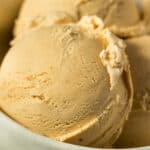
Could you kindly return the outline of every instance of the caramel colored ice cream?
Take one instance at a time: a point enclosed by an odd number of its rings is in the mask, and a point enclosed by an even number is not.
[[[144,15],[148,28],[149,34],[150,32],[150,0],[143,0],[143,9]]]
[[[114,36],[108,29],[104,29],[103,26],[102,21],[94,17],[90,18],[86,17],[77,24],[57,25],[53,25],[49,27],[40,28],[39,30],[33,31],[18,40],[10,50],[3,62],[0,73],[0,89],[1,93],[0,98],[0,106],[3,111],[20,123],[33,131],[57,140],[76,144],[97,147],[97,146],[106,147],[112,145],[119,135],[131,109],[133,92],[128,60],[124,50],[126,46],[123,41]]]
[[[135,91],[134,98],[134,105],[133,110],[129,119],[129,120],[125,126],[123,133],[116,144],[120,147],[128,147],[149,146],[150,144],[150,37],[148,34],[147,36],[139,37],[127,40],[127,45],[128,45],[127,49],[127,53],[130,59],[133,81]]]
[[[54,23],[62,23],[71,22],[71,21],[75,22],[82,18],[84,16],[96,15],[102,19],[103,19],[105,26],[110,28],[110,30],[121,37],[127,37],[139,35],[146,33],[147,33],[147,29],[145,25],[145,21],[143,20],[142,20],[138,5],[135,0],[43,0],[25,0],[21,10],[20,15],[17,22],[16,23],[15,32],[14,30],[15,35],[19,35],[22,33],[26,33],[31,30],[35,29],[42,26],[49,26]]]

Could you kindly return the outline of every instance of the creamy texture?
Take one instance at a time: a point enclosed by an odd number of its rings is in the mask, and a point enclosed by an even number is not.
[[[110,77],[110,89],[112,90],[115,85],[119,79],[123,72],[126,67],[125,65],[128,64],[127,60],[126,56],[124,51],[126,47],[126,46],[123,41],[119,39],[111,33],[108,29],[104,29],[104,25],[103,21],[98,18],[99,17],[93,16],[92,17],[84,16],[79,23],[79,25],[83,27],[89,31],[92,29],[92,32],[94,32],[95,36],[99,38],[99,36],[103,37],[103,39],[107,44],[107,48],[103,49],[100,53],[100,55],[99,55],[104,66],[106,67]]]
[[[149,142],[150,136],[150,112],[146,112],[142,110],[138,110],[140,111],[136,111],[132,112],[129,118],[129,120],[126,125],[125,123],[125,128],[123,129],[123,133],[117,142],[115,146],[116,147],[125,148],[138,147],[149,146],[150,144],[150,140]]]
[[[123,1],[125,0],[120,0],[120,4],[118,5],[118,9],[117,7],[115,8],[116,12],[116,17],[118,21],[117,23],[110,24],[110,30],[119,36],[123,38],[126,38],[140,36],[148,33],[149,31],[149,29],[147,25],[147,20],[143,12],[143,0],[131,0]],[[116,20],[110,12],[110,19],[112,16],[112,20]]]
[[[135,94],[134,92],[134,106],[129,120],[125,126],[123,133],[119,139],[118,143],[117,141],[117,146],[122,147],[128,147],[143,146],[150,145],[150,117],[150,36],[146,35],[148,36],[139,37],[127,40],[127,53],[129,57],[130,60],[134,87]]]
[[[20,5],[22,1],[23,0],[0,0],[1,7],[0,12],[0,41],[1,43],[1,39],[7,38],[8,37],[10,33],[14,23],[15,17],[17,17],[17,14],[19,10]]]
[[[0,89],[2,94],[0,96],[0,105],[1,109],[21,124],[33,131],[57,140],[82,145],[90,145],[95,147],[99,146],[104,147],[110,146],[116,139],[120,133],[125,120],[127,119],[132,105],[132,86],[128,61],[123,47],[119,48],[117,43],[124,43],[109,32],[106,35],[100,20],[89,18],[90,27],[86,27],[84,24],[84,20],[78,24],[62,25],[57,25],[46,28],[41,28],[38,30],[32,32],[20,39],[14,45],[7,55],[2,65],[0,75]],[[115,58],[111,58],[110,61],[123,55],[125,56],[120,60],[119,58],[120,63],[125,62],[121,66],[111,66],[112,72],[115,71],[114,67],[120,68],[122,72],[118,74],[116,82],[111,89],[111,80],[112,74],[108,71],[109,63],[105,64],[99,54],[105,50],[110,51],[106,48],[110,45],[111,40],[115,40],[114,46],[118,47]],[[113,46],[109,48],[111,52],[114,47]]]
[[[135,0],[80,0],[29,0],[25,0],[21,10],[20,15],[17,22],[16,21],[16,25],[14,33],[16,36],[30,31],[38,28],[42,25],[43,26],[49,26],[56,23],[65,23],[69,21],[71,21],[75,22],[79,20],[84,16],[87,16],[96,15],[101,18],[104,22],[105,26],[110,28],[110,30],[121,37],[128,37],[140,35],[147,33],[147,28],[145,25],[145,20],[141,18],[141,15],[139,9],[138,4],[135,3]],[[61,22],[62,18],[61,14],[64,14],[63,18],[63,22],[62,20]],[[57,22],[55,17],[52,16],[57,16]]]
[[[150,1],[148,0],[143,0],[143,12],[146,22],[148,29],[149,34],[150,32]]]

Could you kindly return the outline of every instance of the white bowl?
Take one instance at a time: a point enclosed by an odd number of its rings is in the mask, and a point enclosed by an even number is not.
[[[46,137],[38,135],[25,128],[18,124],[14,121],[1,112],[0,113],[0,150],[101,150],[103,149],[91,148],[85,147],[68,144],[61,142],[56,141]],[[142,147],[140,148],[133,148],[130,150],[150,150],[150,147]]]

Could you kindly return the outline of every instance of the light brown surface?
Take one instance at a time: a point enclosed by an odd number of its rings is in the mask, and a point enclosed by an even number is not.
[[[21,4],[22,0],[0,0],[0,6],[1,4],[0,13],[0,39],[3,38],[7,37],[11,32],[11,30],[13,26],[15,19],[17,16],[17,14],[19,10],[19,8]]]
[[[122,148],[122,147],[126,148],[137,147],[149,146],[150,144],[150,112],[142,111],[136,111],[132,112],[129,118],[129,120],[127,124],[125,126],[125,130],[124,128],[123,133],[117,142],[116,146]]]
[[[21,33],[25,33],[33,29],[37,28],[41,26],[49,26],[54,23],[64,23],[70,21],[74,21],[72,22],[78,21],[82,17],[88,15],[96,15],[103,19],[104,21],[105,26],[109,27],[114,33],[122,37],[127,37],[139,35],[143,34],[147,32],[147,27],[146,29],[145,23],[141,18],[140,12],[137,5],[136,6],[135,0],[43,0],[25,0],[20,15],[16,24],[15,33],[15,35],[19,35]]]
[[[0,0],[0,6],[1,4],[0,13],[0,64],[1,66],[1,62],[9,47],[9,41],[11,37],[12,33],[13,26],[15,21],[15,19],[17,16],[21,3],[24,0]]]
[[[145,17],[148,28],[150,34],[150,1],[148,0],[143,0],[143,7],[144,17]]]
[[[0,6],[1,4],[0,13],[0,66],[1,64],[1,63],[6,53],[9,48],[9,41],[11,37],[12,33],[13,26],[19,10],[22,0],[0,0]]]
[[[110,49],[106,49],[108,42],[102,35],[106,35],[103,30],[87,28],[81,22],[80,25],[56,25],[49,28],[42,28],[33,32],[32,32],[21,39],[11,48],[2,65],[0,76],[0,90],[2,94],[0,96],[0,107],[9,115],[23,125],[33,131],[57,140],[82,145],[88,145],[105,147],[111,145],[116,139],[120,133],[124,122],[127,118],[131,108],[132,102],[132,86],[128,62],[124,50],[124,43],[114,36],[113,36],[106,30],[110,41],[112,41]],[[117,42],[121,47],[117,47]],[[115,76],[117,80],[113,82]]]
[[[127,48],[127,53],[129,56],[130,61],[131,65],[132,74],[133,78],[133,82],[135,91],[134,96],[134,103],[133,112],[132,112],[129,120],[125,126],[123,133],[120,138],[117,144],[120,147],[126,147],[145,146],[149,146],[150,144],[150,93],[150,36],[142,36],[144,37],[135,38],[127,40],[128,47]]]

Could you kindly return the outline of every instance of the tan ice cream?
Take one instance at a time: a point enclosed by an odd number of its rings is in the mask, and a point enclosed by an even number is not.
[[[33,29],[35,29],[41,26],[48,26],[52,24],[57,22],[62,23],[73,21],[75,22],[77,21],[84,16],[95,15],[96,15],[103,19],[104,21],[105,26],[109,27],[114,33],[122,37],[127,37],[139,35],[146,33],[147,33],[147,29],[145,25],[145,21],[143,20],[142,20],[138,5],[135,0],[43,0],[25,0],[21,10],[20,15],[17,22],[16,23],[15,32],[14,30],[15,35],[20,35],[21,33],[25,33]]]
[[[133,92],[128,60],[124,50],[125,50],[125,46],[124,42],[116,37],[107,29],[103,29],[102,21],[95,17],[89,18],[86,17],[77,24],[59,25],[53,25],[50,27],[41,28],[26,35],[21,39],[11,48],[2,65],[0,76],[0,89],[1,93],[0,98],[0,106],[3,111],[20,123],[33,131],[57,140],[81,145],[106,147],[112,145],[120,133],[123,125],[131,109]]]
[[[144,14],[148,28],[149,34],[150,32],[150,0],[143,0],[143,8]]]
[[[148,36],[139,37],[127,40],[127,46],[128,44],[127,51],[128,55],[130,59],[132,72],[134,87],[135,91],[134,100],[134,105],[132,113],[129,120],[125,126],[123,133],[119,139],[116,146],[123,147],[147,146],[149,146],[150,144],[150,36],[146,35]]]
[[[0,0],[0,6],[1,4],[0,13],[0,41],[1,43],[1,38],[8,38],[8,37],[10,33],[14,23],[15,17],[17,17],[17,15],[20,5],[22,1],[23,0]]]

